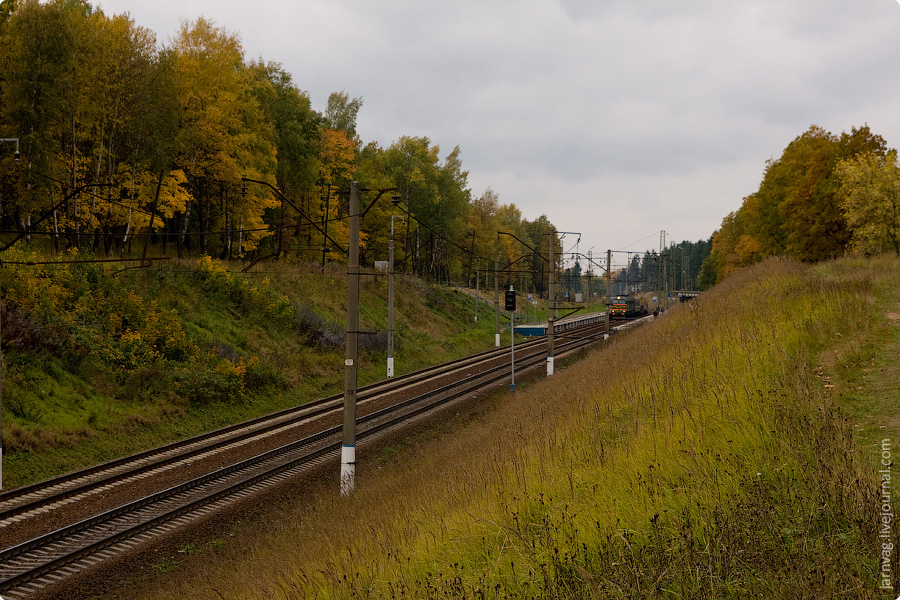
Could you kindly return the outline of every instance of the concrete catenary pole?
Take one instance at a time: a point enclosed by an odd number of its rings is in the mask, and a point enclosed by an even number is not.
[[[665,255],[666,235],[664,230],[661,230],[660,235],[660,244],[659,267],[662,272],[658,274],[662,277],[661,285],[659,287],[659,295],[660,293],[659,304],[662,312],[666,310],[666,300],[667,280],[665,264]]]
[[[390,378],[394,376],[394,262],[395,258],[394,223],[394,218],[404,218],[401,216],[391,215],[391,236],[389,242],[388,292],[388,322],[387,377]]]
[[[478,319],[478,304],[480,297],[480,257],[476,259],[476,292],[475,297],[474,318],[474,322],[477,323]]]
[[[359,183],[355,181],[350,184],[349,229],[349,249],[347,297],[346,338],[345,365],[343,439],[341,457],[340,484],[340,492],[342,496],[352,495],[355,488],[355,472],[356,458],[355,454],[358,334],[359,266],[359,244],[360,210]]]
[[[499,320],[499,252],[499,248],[495,249],[494,266],[494,294],[495,316],[495,347],[501,347],[501,338]],[[499,242],[499,235],[498,237],[498,244]]]
[[[510,391],[515,392],[515,347],[514,343],[515,325],[515,311],[510,309],[509,314],[511,336],[510,334],[511,346],[511,378]],[[509,291],[513,293],[514,289],[512,285],[509,286]]]
[[[667,247],[665,252],[663,260],[663,268],[664,290],[664,302],[665,310],[668,310],[669,300],[669,271],[668,267],[669,257],[669,252]]]
[[[549,257],[549,274],[548,315],[547,342],[548,353],[547,356],[547,375],[550,376],[554,374],[554,348],[555,300],[555,244],[556,234],[555,229],[551,228],[550,232]]]
[[[328,219],[330,208],[330,195],[331,187],[329,184],[325,202],[325,208],[322,219],[322,228],[323,234],[321,267],[323,275],[325,271],[326,258],[328,247],[328,237],[327,233],[329,217]]]
[[[608,337],[611,330],[611,297],[612,293],[611,280],[611,249],[608,249],[607,253],[606,276],[606,296],[605,300],[606,306],[606,312],[604,317],[605,325],[605,332]]]

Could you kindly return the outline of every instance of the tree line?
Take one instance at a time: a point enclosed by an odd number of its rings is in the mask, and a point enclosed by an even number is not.
[[[712,241],[708,239],[695,242],[685,240],[664,248],[659,253],[655,250],[648,250],[643,253],[628,253],[625,265],[614,272],[614,284],[612,292],[616,294],[637,293],[665,290],[697,290],[697,279],[703,262],[710,253]]]
[[[480,257],[490,260],[499,244],[502,264],[511,265],[533,250],[527,264],[546,258],[552,225],[546,216],[528,222],[514,204],[503,204],[491,188],[476,198],[469,188],[459,146],[442,156],[440,146],[424,136],[403,136],[387,148],[359,139],[355,123],[363,102],[342,91],[331,94],[324,111],[315,111],[308,96],[278,62],[246,59],[238,36],[202,17],[184,24],[168,45],[159,45],[153,32],[136,24],[128,15],[108,15],[85,0],[3,0],[0,9],[0,137],[18,140],[19,156],[7,142],[0,145],[0,248],[26,242],[56,252],[78,249],[100,255],[155,254],[253,260],[345,261],[348,241],[348,194],[350,180],[361,182],[364,208],[376,197],[374,190],[396,188],[399,204],[383,200],[373,205],[363,221],[361,260],[365,265],[386,259],[393,225],[399,269],[437,280],[474,280]],[[536,290],[542,269],[532,268],[528,284]],[[496,235],[498,231],[513,233],[524,244]]]
[[[739,269],[773,255],[789,256],[805,262],[821,261],[850,253],[869,255],[885,252],[900,254],[900,166],[896,149],[888,149],[885,139],[871,131],[867,125],[835,135],[814,124],[785,148],[780,158],[768,161],[758,191],[744,198],[740,208],[726,216],[712,238],[712,251],[703,263],[698,282],[703,290]]]

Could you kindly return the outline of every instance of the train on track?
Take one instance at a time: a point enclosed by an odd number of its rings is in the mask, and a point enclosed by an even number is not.
[[[648,312],[646,301],[643,297],[630,294],[610,296],[609,303],[609,308],[611,319],[616,320],[627,319],[646,316]]]

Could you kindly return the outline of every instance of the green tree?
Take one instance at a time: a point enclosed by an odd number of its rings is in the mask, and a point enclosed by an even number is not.
[[[411,255],[413,272],[423,275],[437,276],[437,236],[442,233],[436,226],[440,195],[438,181],[440,176],[439,157],[440,147],[431,144],[429,138],[403,136],[388,148],[385,153],[385,166],[387,174],[394,183],[402,202],[415,220],[407,223],[405,247]],[[418,227],[421,222],[427,227]]]
[[[468,246],[469,232],[466,227],[471,198],[471,193],[468,187],[468,172],[462,168],[461,149],[457,145],[445,158],[440,168],[438,183],[439,201],[436,225],[447,242],[444,247],[443,265],[445,270],[444,280],[458,279],[468,262],[468,258],[460,249]]]
[[[718,254],[713,250],[702,263],[700,269],[697,279],[697,289],[703,291],[708,289],[717,283],[718,267]]]
[[[4,81],[1,88],[4,130],[4,137],[19,137],[22,155],[27,156],[33,172],[46,175],[53,179],[31,176],[22,169],[17,174],[7,171],[16,180],[9,189],[14,197],[3,203],[4,217],[14,220],[15,227],[22,228],[27,215],[40,213],[48,208],[53,180],[67,179],[59,161],[61,139],[68,127],[67,102],[68,81],[76,65],[75,36],[64,12],[56,4],[42,4],[36,0],[23,0],[12,12],[2,31],[0,43],[0,69]]]
[[[713,234],[711,252],[702,263],[701,276],[704,280],[714,279],[716,283],[721,281],[730,274],[744,267],[759,261],[763,254],[758,240],[748,233],[744,221],[744,212],[739,210],[731,213],[723,219],[721,227]]]
[[[182,121],[178,133],[180,152],[176,164],[186,175],[194,203],[183,212],[179,242],[180,253],[190,226],[192,207],[196,209],[201,253],[208,253],[209,232],[215,227],[231,232],[239,222],[239,229],[247,232],[242,241],[245,247],[251,249],[266,235],[263,217],[267,211],[280,205],[268,188],[248,185],[246,194],[241,194],[241,177],[272,180],[275,169],[275,137],[271,122],[264,118],[259,98],[271,84],[256,71],[245,67],[242,48],[237,36],[216,27],[208,20],[200,18],[192,24],[184,23],[172,46],[177,56],[176,84],[182,111]]]
[[[816,261],[840,255],[846,250],[850,240],[850,233],[837,197],[839,183],[834,171],[838,160],[863,151],[884,152],[884,140],[870,132],[868,127],[856,128],[837,137],[815,125],[789,144],[778,161],[769,165],[759,192],[758,223],[746,223],[747,231],[759,244],[759,252],[765,256],[783,252],[804,261]],[[772,213],[772,207],[777,205],[781,232],[773,231],[773,225],[779,221]]]
[[[884,155],[873,152],[866,152],[841,160],[836,169],[841,183],[839,193],[842,208],[851,232],[851,246],[853,250],[867,255],[881,252],[889,248],[900,256],[900,168],[896,149]]]
[[[358,113],[362,106],[363,100],[361,97],[351,99],[345,91],[333,92],[329,96],[325,113],[324,118],[326,126],[331,129],[344,132],[350,140],[356,143],[358,140],[356,129],[356,122]]]
[[[150,85],[155,53],[155,36],[148,30],[136,27],[131,19],[124,16],[107,17],[101,12],[91,13],[87,24],[80,80],[84,81],[82,104],[77,110],[77,122],[82,133],[82,152],[90,168],[89,181],[114,185],[123,163],[135,164],[140,158],[141,148],[137,132],[147,113],[147,98],[153,95]],[[97,229],[102,229],[102,235],[95,235],[92,241],[96,244],[103,239],[107,253],[113,240],[113,231],[126,231],[130,209],[109,194],[99,194],[96,189],[90,201],[82,204],[83,212],[79,217],[85,232],[93,233]]]
[[[21,229],[31,215],[51,216],[47,209],[66,197],[70,201],[45,222],[53,231],[68,230],[71,244],[81,244],[79,233],[90,233],[96,245],[103,241],[107,252],[118,235],[124,242],[134,230],[135,217],[153,208],[139,206],[140,182],[145,179],[144,168],[156,173],[171,162],[173,129],[178,120],[174,107],[170,54],[157,52],[154,35],[124,16],[108,17],[85,2],[76,0],[43,4],[29,0],[18,6],[2,30],[3,40],[0,63],[3,79],[13,83],[2,87],[2,123],[15,124],[4,133],[21,138],[23,156],[27,156],[29,169],[18,170],[19,188],[13,195],[16,202],[4,205],[3,219],[11,212]],[[72,189],[90,182],[115,185],[111,188],[95,188],[73,196]]]
[[[487,188],[483,194],[471,201],[467,214],[466,230],[473,238],[469,245],[478,263],[473,267],[472,271],[480,268],[482,272],[493,269],[493,260],[499,226],[497,218],[497,212],[499,208],[499,196],[491,188]]]
[[[285,71],[280,64],[272,62],[266,63],[259,62],[251,66],[270,82],[273,95],[260,95],[260,103],[268,120],[272,122],[275,131],[277,164],[275,176],[278,188],[299,207],[308,218],[318,217],[320,211],[316,186],[319,173],[319,148],[322,120],[319,114],[312,110],[309,96],[294,85],[291,75]],[[292,235],[306,247],[312,244],[314,230],[306,219],[289,210],[292,220],[297,224]]]
[[[817,126],[813,126],[789,144],[779,160],[771,169],[775,177],[773,194],[777,200],[782,222],[784,252],[807,262],[836,256],[842,252],[848,240],[845,224],[828,181],[834,166],[836,140],[832,134]]]
[[[526,221],[521,225],[527,237],[523,238],[529,241],[529,245],[538,252],[530,259],[531,279],[531,284],[540,297],[545,297],[548,290],[550,265],[548,262],[550,254],[551,232],[556,232],[557,228],[552,224],[546,215],[542,215],[533,221]],[[562,254],[562,247],[560,241],[556,238],[554,247],[555,266],[558,270]]]
[[[346,260],[347,256],[341,249],[347,250],[349,242],[349,222],[347,218],[349,211],[349,196],[345,193],[357,169],[354,144],[347,136],[345,131],[325,128],[320,131],[319,150],[319,158],[318,197],[323,199],[321,218],[315,217],[323,223],[323,245],[330,248],[328,259],[337,261]],[[364,249],[367,243],[367,237],[361,229],[360,234],[360,246]],[[333,239],[340,248],[334,247]],[[328,238],[324,237],[327,232]]]

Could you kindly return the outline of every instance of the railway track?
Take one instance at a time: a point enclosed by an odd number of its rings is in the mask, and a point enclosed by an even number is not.
[[[38,513],[44,513],[75,498],[81,498],[95,491],[106,491],[137,477],[142,477],[155,471],[171,469],[174,465],[271,435],[275,432],[293,427],[305,420],[317,418],[342,408],[343,394],[335,394],[303,405],[290,408],[204,434],[19,488],[0,493],[0,530],[12,523]],[[510,351],[502,348],[481,353],[359,388],[358,403],[362,407],[373,400],[459,372],[486,360],[505,357]],[[518,345],[522,350],[541,345],[540,339]],[[7,544],[0,542],[0,549]]]
[[[254,493],[336,458],[341,444],[342,395],[337,395],[173,444],[15,490],[0,495],[0,593],[5,598],[25,598],[68,577]],[[431,414],[458,399],[493,386],[509,377],[509,347],[488,352],[361,388],[358,395],[357,441],[360,445],[401,428],[420,417]],[[560,358],[593,344],[605,334],[602,325],[557,334],[556,355]],[[516,374],[543,366],[546,357],[544,339],[516,344]],[[176,470],[216,457],[226,462],[197,476],[177,478]],[[138,483],[150,478],[158,480],[157,490],[147,494]],[[261,443],[286,439],[293,440],[258,451]],[[132,501],[124,491],[133,485],[142,491]],[[86,505],[87,514],[69,511],[73,505]],[[36,521],[51,530],[33,533]],[[102,497],[111,499],[115,506],[95,501]],[[65,522],[62,513],[76,515]]]

